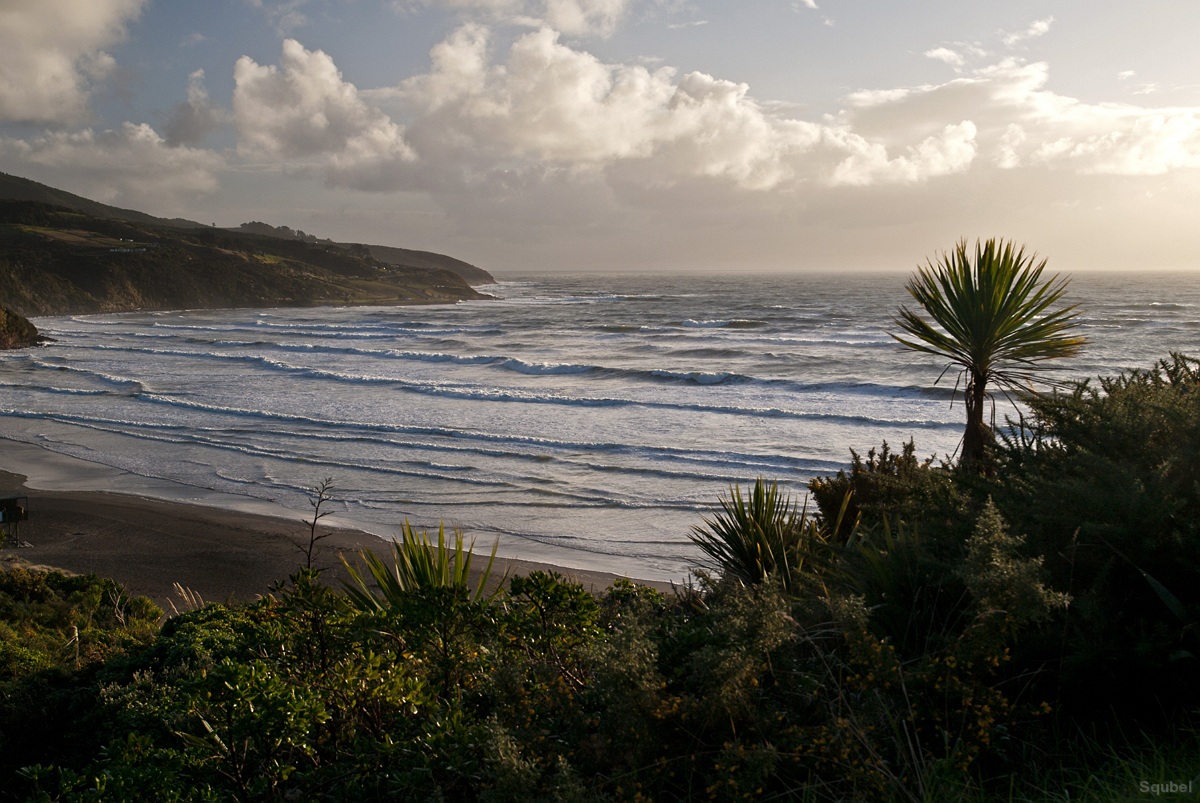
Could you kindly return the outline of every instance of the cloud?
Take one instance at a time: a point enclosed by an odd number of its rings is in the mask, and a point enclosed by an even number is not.
[[[207,135],[220,127],[227,118],[227,114],[212,104],[203,83],[204,70],[196,70],[189,77],[187,96],[187,101],[176,105],[170,114],[164,126],[164,132],[167,143],[172,146],[200,144]]]
[[[1160,175],[1174,169],[1200,167],[1200,108],[1158,108],[1116,103],[1087,103],[1048,90],[1049,66],[1043,62],[1027,63],[1010,59],[973,71],[970,75],[940,84],[852,94],[839,120],[845,128],[873,141],[898,143],[935,136],[929,147],[916,146],[918,151],[929,155],[936,151],[936,129],[970,120],[975,129],[975,148],[984,161],[1006,169],[1033,167],[1080,174]],[[883,165],[869,150],[863,150],[853,163],[855,177],[862,174],[861,165]],[[952,139],[944,141],[951,152],[961,155],[966,152]],[[879,170],[867,169],[867,175],[877,175]],[[951,157],[944,164],[955,164]]]
[[[639,65],[606,65],[591,54],[562,45],[556,32],[546,28],[519,37],[502,65],[489,62],[487,30],[468,24],[433,49],[431,71],[404,82],[393,97],[411,118],[409,132],[414,148],[426,158],[459,163],[483,157],[494,160],[538,160],[574,170],[600,170],[620,160],[644,160],[647,176],[659,181],[698,176],[721,177],[747,188],[768,188],[788,179],[794,173],[789,163],[795,155],[819,143],[819,125],[773,117],[748,95],[748,86],[693,72],[679,78],[671,68],[651,70]]]
[[[612,36],[627,12],[632,0],[394,0],[394,5],[401,9],[425,7],[439,8],[481,16],[483,20],[515,22],[536,27],[546,25],[567,36]]]
[[[309,20],[306,14],[302,11],[303,7],[309,4],[312,0],[247,0],[251,6],[262,11],[268,20],[281,35],[290,35],[299,29],[308,25]]]
[[[1009,33],[1003,35],[1002,40],[1006,46],[1012,47],[1024,41],[1045,35],[1050,29],[1054,21],[1054,17],[1050,16],[1032,22],[1025,30],[1017,32]]]
[[[556,30],[568,35],[588,35],[611,36],[626,12],[628,0],[545,0],[545,21]]]
[[[945,47],[939,47],[926,51],[924,54],[926,57],[943,62],[957,68],[963,66],[965,62],[964,57],[958,52]]]
[[[42,181],[106,203],[145,210],[155,214],[168,214],[196,196],[214,192],[218,186],[216,173],[225,166],[221,157],[211,151],[170,146],[149,125],[126,123],[118,129],[99,131],[88,129],[76,132],[48,132],[29,140],[0,139],[0,160],[21,163],[23,171]]]
[[[0,15],[0,120],[54,124],[80,123],[89,117],[88,97],[94,85],[112,73],[116,65],[112,57],[103,49],[124,38],[127,24],[139,14],[146,0],[37,0],[33,2],[5,2]]]
[[[1196,166],[1200,147],[1196,110],[1085,103],[1049,90],[1049,65],[1010,58],[968,71],[964,57],[955,79],[941,83],[858,91],[845,96],[841,112],[816,120],[797,119],[794,106],[759,102],[745,85],[705,74],[637,64],[606,64],[591,53],[564,43],[559,32],[547,26],[519,35],[504,52],[493,52],[491,31],[480,24],[463,24],[430,51],[430,69],[390,87],[362,91],[344,79],[329,55],[286,40],[279,66],[263,66],[244,56],[235,69],[234,117],[241,156],[298,173],[322,176],[328,185],[371,191],[424,190],[448,201],[547,197],[538,187],[605,187],[612,203],[636,203],[668,193],[725,193],[743,203],[748,192],[817,198],[822,191],[863,191],[871,187],[911,187],[970,173],[988,181],[989,171],[1037,170],[1079,175],[1153,175]],[[981,55],[968,44],[931,56],[953,64],[952,55]],[[203,108],[206,99],[198,82],[189,88],[189,109]],[[171,129],[167,141],[180,144],[197,141]]]
[[[851,155],[837,165],[831,178],[832,185],[867,186],[883,183],[920,183],[936,177],[967,171],[976,155],[976,127],[971,121],[964,121],[958,124],[945,126],[939,133],[905,149],[899,156],[889,156],[887,149],[879,142],[871,142],[846,131],[843,140]]]
[[[343,80],[332,59],[322,51],[308,51],[295,40],[284,41],[281,66],[261,66],[248,57],[238,58],[234,72],[233,118],[239,134],[238,152],[248,157],[279,161],[299,170],[320,170],[330,184],[365,189],[384,189],[397,169],[415,157],[404,138],[404,130],[380,111],[364,102],[353,85]]]

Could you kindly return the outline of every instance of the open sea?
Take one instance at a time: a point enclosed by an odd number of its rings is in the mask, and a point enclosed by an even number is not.
[[[934,358],[903,351],[889,336],[908,273],[869,275],[544,275],[512,277],[484,289],[498,300],[435,306],[154,312],[37,318],[34,323],[56,342],[35,349],[0,353],[0,436],[151,478],[181,483],[200,494],[229,494],[281,504],[300,518],[310,513],[309,490],[332,477],[336,521],[387,536],[406,518],[421,527],[458,526],[486,550],[498,535],[501,554],[652,579],[682,579],[700,561],[687,536],[732,484],[775,478],[799,500],[809,479],[847,466],[851,451],[914,440],[920,456],[952,454],[957,448],[964,414],[960,399],[952,404],[956,374]],[[1081,357],[1057,363],[1050,377],[1075,380],[1150,365],[1173,350],[1200,356],[1200,273],[1075,274],[1066,298],[1081,307],[1088,345]],[[1001,397],[997,419],[1013,411]]]

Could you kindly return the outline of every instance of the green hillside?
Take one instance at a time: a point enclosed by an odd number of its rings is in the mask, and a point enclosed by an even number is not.
[[[449,270],[461,276],[471,285],[494,284],[494,278],[486,271],[462,260],[440,253],[389,246],[341,243],[326,239],[320,239],[310,234],[284,226],[277,227],[257,221],[241,224],[239,231],[318,244],[335,245],[363,256],[368,255],[388,264],[420,268],[439,268]]]
[[[352,251],[335,244],[305,242],[205,227],[186,228],[150,218],[151,222],[100,216],[38,201],[0,201],[0,304],[26,316],[156,309],[372,304],[440,303],[488,297],[474,291],[460,275],[444,269],[390,265],[372,258],[361,249]]]
[[[168,219],[155,217],[142,212],[114,207],[27,179],[0,172],[0,200],[23,201],[30,201],[67,208],[93,216],[161,226],[189,228],[203,228],[203,224],[194,221],[177,218]]]

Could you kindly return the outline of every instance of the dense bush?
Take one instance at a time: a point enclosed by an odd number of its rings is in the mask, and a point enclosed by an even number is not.
[[[120,664],[126,654],[155,638],[161,612],[148,598],[128,596],[120,586],[109,579],[35,570],[17,562],[0,569],[0,777],[5,777],[24,764],[39,761],[71,759],[82,746],[81,741],[93,723],[88,715],[96,677],[110,665]]]
[[[958,789],[975,763],[989,751],[995,725],[1009,723],[1018,707],[991,684],[1003,674],[1005,627],[992,626],[998,590],[981,591],[966,628],[916,663],[900,659],[887,637],[873,631],[868,610],[856,596],[795,601],[771,583],[716,582],[666,595],[623,581],[597,597],[553,574],[514,578],[494,603],[471,598],[464,588],[419,588],[396,596],[388,609],[361,610],[304,571],[272,596],[245,607],[208,606],[170,618],[151,647],[110,662],[101,675],[75,677],[76,714],[92,724],[69,747],[19,772],[12,793],[73,800],[380,799],[723,799],[767,796],[857,799],[899,796],[912,784],[930,786],[942,774]],[[1007,550],[988,541],[982,550]]]
[[[51,800],[645,800],[712,799],[903,800],[1129,798],[1146,783],[1174,781],[1200,773],[1200,744],[1184,735],[1196,702],[1197,532],[1200,365],[1176,356],[1157,367],[1029,401],[1032,417],[998,452],[994,476],[952,471],[885,448],[811,486],[821,514],[806,520],[786,501],[769,506],[763,482],[749,498],[726,500],[724,524],[708,534],[731,539],[751,555],[774,523],[806,533],[787,570],[802,570],[805,582],[787,583],[779,565],[718,556],[720,571],[667,594],[623,581],[597,596],[558,575],[537,572],[494,586],[470,584],[462,542],[411,533],[386,561],[375,560],[346,593],[305,569],[250,606],[211,605],[173,616],[155,633],[156,610],[106,581],[14,570],[0,584],[1,733],[28,736],[5,744],[1,798]],[[835,534],[849,491],[855,525]]]
[[[895,453],[885,441],[878,450],[870,448],[865,459],[852,449],[849,469],[840,469],[833,477],[818,477],[809,482],[809,491],[822,521],[835,541],[845,541],[854,528],[876,531],[900,523],[925,525],[940,534],[952,531],[960,544],[970,530],[962,528],[968,506],[962,485],[973,479],[955,476],[948,466],[935,464],[933,456],[921,461],[916,455],[915,441],[911,440]]]
[[[1200,361],[1177,354],[1153,367],[1076,385],[1067,392],[1029,398],[1032,416],[1019,436],[1010,438],[999,453],[1001,478],[994,490],[996,501],[1014,527],[1027,534],[1032,552],[1044,556],[1051,583],[1075,599],[1053,643],[1046,644],[1046,660],[1061,659],[1062,694],[1078,709],[1116,710],[1143,720],[1175,716],[1200,704],[1200,641],[1195,627],[1200,611],[1200,441]]]

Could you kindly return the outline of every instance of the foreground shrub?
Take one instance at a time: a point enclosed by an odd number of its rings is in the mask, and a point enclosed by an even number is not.
[[[343,558],[342,562],[351,578],[351,583],[346,585],[346,592],[354,604],[362,611],[379,611],[394,605],[410,592],[433,589],[463,589],[474,601],[482,598],[487,590],[497,591],[501,583],[491,583],[491,575],[499,540],[494,543],[488,562],[477,578],[474,589],[470,589],[474,542],[465,546],[462,531],[454,531],[452,544],[447,541],[444,525],[439,524],[436,544],[426,531],[417,532],[406,520],[401,529],[401,538],[392,542],[391,567],[369,550],[363,550],[359,555],[366,567],[366,573]]]
[[[94,692],[95,677],[104,669],[105,662],[119,662],[127,651],[136,650],[154,638],[162,612],[146,597],[131,597],[122,586],[109,579],[37,569],[18,563],[0,569],[0,778],[6,777],[21,765],[40,760],[73,761],[81,755],[77,740],[89,734],[94,725],[87,700]]]
[[[1032,415],[1020,437],[1010,438],[1000,453],[1002,481],[992,491],[1004,515],[1029,537],[1031,551],[1044,556],[1050,584],[1075,599],[1055,636],[1041,645],[1042,661],[1061,665],[1061,697],[1079,716],[1113,714],[1145,723],[1167,720],[1200,704],[1200,643],[1195,625],[1200,615],[1200,453],[1200,361],[1177,354],[1151,368],[1075,385],[1069,392],[1029,398]]]
[[[720,497],[721,510],[704,520],[704,526],[694,528],[690,538],[711,560],[725,578],[750,586],[768,581],[779,582],[788,593],[798,593],[806,581],[814,577],[813,560],[826,539],[823,530],[786,495],[781,493],[776,482],[768,484],[759,477],[748,497],[743,497],[739,486],[733,486],[728,497]]]
[[[822,523],[835,543],[845,543],[854,527],[871,532],[902,522],[962,540],[970,530],[962,526],[968,506],[964,484],[971,480],[956,474],[945,465],[935,464],[933,456],[921,461],[916,456],[915,441],[909,440],[898,453],[893,451],[885,441],[879,449],[870,448],[865,459],[852,449],[849,470],[841,469],[832,477],[817,477],[809,482],[808,488]]]

